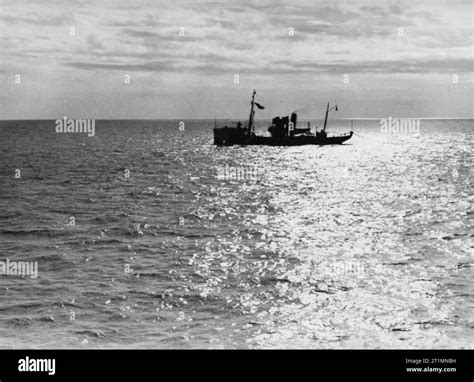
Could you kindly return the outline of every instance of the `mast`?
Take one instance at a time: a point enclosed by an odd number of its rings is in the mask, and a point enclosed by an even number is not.
[[[324,132],[327,124],[327,123],[329,108],[329,103],[328,101],[327,106],[325,117],[323,130]]]
[[[251,131],[252,131],[254,115],[254,101],[256,92],[255,89],[254,89],[252,97],[250,115],[249,114],[248,131],[248,135],[250,135]]]
[[[329,103],[328,101],[326,112],[324,124],[323,130],[325,133],[325,129],[327,124],[328,114],[328,112],[332,110],[338,111],[337,105],[336,105],[331,108],[329,108]]]

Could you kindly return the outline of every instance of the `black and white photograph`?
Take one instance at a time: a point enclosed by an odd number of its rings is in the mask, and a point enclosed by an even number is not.
[[[472,350],[474,346],[474,268],[472,158],[474,138],[474,13],[472,0],[375,1],[279,0],[206,1],[192,0],[0,0],[0,350],[30,350],[102,350],[244,350],[256,355],[265,350]],[[439,375],[454,379],[459,362],[454,355],[440,359],[402,358],[401,375]],[[54,375],[61,363],[27,353],[13,365],[17,375]]]

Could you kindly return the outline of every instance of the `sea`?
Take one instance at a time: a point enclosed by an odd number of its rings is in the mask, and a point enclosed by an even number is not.
[[[472,178],[473,120],[421,119],[417,131],[385,131],[380,120],[330,120],[327,131],[338,134],[354,130],[354,136],[343,145],[284,147],[214,147],[212,128],[232,121],[196,120],[95,120],[95,133],[56,133],[54,120],[0,121],[0,348],[86,348],[259,349],[263,348],[360,349],[474,348],[473,195]],[[36,263],[38,274],[13,272],[6,263]],[[266,133],[267,122],[257,120],[257,133]],[[310,121],[312,128],[323,125],[321,121]]]

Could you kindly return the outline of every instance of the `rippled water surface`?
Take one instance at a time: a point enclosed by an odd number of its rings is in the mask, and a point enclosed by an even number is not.
[[[178,131],[179,121],[96,121],[96,136],[54,133],[54,121],[0,121],[0,259],[38,261],[39,278],[0,275],[0,347],[161,348],[474,348],[474,317],[472,173],[473,122],[465,120],[422,120],[420,134],[381,134],[379,121],[354,121],[355,136],[343,146],[261,147],[216,147],[212,145],[212,121],[185,121],[185,131]],[[223,180],[217,173],[225,168],[253,170],[250,177]],[[337,133],[350,130],[350,121],[332,121],[331,129]],[[21,170],[21,178],[15,178],[16,169]]]

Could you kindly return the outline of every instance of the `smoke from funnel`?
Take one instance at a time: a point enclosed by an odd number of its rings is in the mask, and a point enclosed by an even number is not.
[[[307,107],[300,108],[293,111],[291,112],[293,113],[297,113],[306,111],[311,107],[309,106],[305,106]]]

